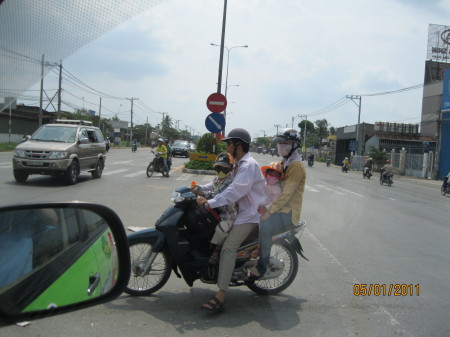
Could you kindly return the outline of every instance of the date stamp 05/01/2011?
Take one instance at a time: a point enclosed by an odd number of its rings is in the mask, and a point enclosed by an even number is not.
[[[420,284],[362,284],[354,284],[353,289],[353,294],[356,296],[420,296]]]

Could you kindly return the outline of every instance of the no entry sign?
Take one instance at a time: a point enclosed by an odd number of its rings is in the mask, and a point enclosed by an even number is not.
[[[207,99],[206,105],[210,112],[217,113],[223,112],[226,109],[227,103],[226,97],[223,95],[219,93],[212,93]]]

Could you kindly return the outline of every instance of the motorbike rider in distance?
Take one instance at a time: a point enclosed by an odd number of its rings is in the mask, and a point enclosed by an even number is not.
[[[348,170],[349,168],[350,162],[348,158],[349,157],[345,157],[343,161],[342,162],[342,171]]]
[[[380,176],[380,181],[383,181],[386,177],[387,174],[393,174],[393,168],[390,160],[386,160],[386,164],[383,166],[382,170],[382,174]]]
[[[370,178],[373,165],[373,161],[371,157],[370,156],[364,164],[363,171],[363,177],[368,176]]]
[[[167,160],[167,147],[164,145],[163,140],[164,139],[159,138],[157,141],[158,147],[157,145],[156,151],[160,153],[161,157],[163,160],[164,166],[168,173],[169,171]]]

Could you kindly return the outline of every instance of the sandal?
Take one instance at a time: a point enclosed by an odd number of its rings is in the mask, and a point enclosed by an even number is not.
[[[208,261],[209,264],[217,264],[220,256],[221,248],[223,247],[219,246],[216,246]]]
[[[217,297],[212,297],[209,301],[201,306],[202,311],[203,310],[206,310],[212,312],[219,312],[223,310],[224,308],[224,303],[220,301]]]

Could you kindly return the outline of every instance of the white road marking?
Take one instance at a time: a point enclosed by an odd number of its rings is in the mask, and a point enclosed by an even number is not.
[[[119,173],[128,171],[128,169],[118,169],[120,170],[116,170],[104,172],[103,173],[104,176],[111,175]]]
[[[133,173],[125,175],[123,176],[126,177],[135,177],[141,175],[146,177],[146,173],[145,172],[141,170],[142,171],[140,171]]]
[[[335,189],[322,185],[317,185],[317,186],[326,190],[334,193],[339,195],[343,195],[345,194],[338,191]]]
[[[307,185],[305,185],[305,189],[308,191],[313,192],[319,192],[319,191]]]
[[[125,164],[133,162],[130,160],[126,161],[111,162],[110,164]]]
[[[349,190],[345,189],[341,187],[337,187],[340,189],[346,192],[351,193],[360,197],[365,197],[362,195]]]

